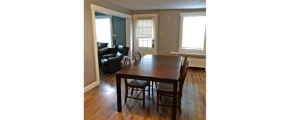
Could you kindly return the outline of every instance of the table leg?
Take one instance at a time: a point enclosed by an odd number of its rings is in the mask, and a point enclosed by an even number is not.
[[[116,76],[116,80],[117,94],[117,106],[118,112],[122,112],[121,96],[121,78],[120,77]]]
[[[173,101],[172,114],[172,120],[176,120],[176,109],[177,95],[177,81],[175,81],[173,85]]]

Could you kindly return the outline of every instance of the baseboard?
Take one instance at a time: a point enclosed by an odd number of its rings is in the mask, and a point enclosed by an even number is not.
[[[190,66],[187,68],[191,69],[195,69],[206,70],[206,68],[200,67],[190,67]]]
[[[87,85],[84,89],[84,93],[85,93],[90,90],[97,86],[98,84],[96,80],[95,82],[94,82],[89,85]]]

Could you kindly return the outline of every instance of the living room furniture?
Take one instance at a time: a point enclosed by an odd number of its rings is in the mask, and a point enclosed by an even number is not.
[[[142,80],[130,79],[126,79],[125,77],[125,102],[127,102],[127,98],[130,98],[138,100],[142,100],[143,102],[143,106],[145,106],[145,91],[149,91],[148,92],[149,96],[150,96],[150,86],[148,81],[146,80]],[[122,68],[128,67],[131,64],[130,59],[129,57],[125,56],[124,57],[124,58],[122,62],[121,61],[122,65]],[[140,95],[137,95],[137,97],[134,97],[133,95],[132,95],[135,88],[137,88],[136,92],[137,91],[140,89],[141,89],[142,93],[142,95],[144,97],[140,98],[138,97]],[[128,93],[130,89],[131,90],[131,94],[129,97]],[[146,90],[146,87],[148,87],[148,89]]]
[[[109,49],[108,53],[101,56],[100,61],[100,65],[103,71],[107,73],[114,73],[120,70],[121,68],[121,62],[123,58],[123,57],[128,55],[129,48],[122,45],[118,45],[118,46],[112,49]]]
[[[174,56],[150,55],[146,55],[141,58],[140,62],[136,62],[125,68],[121,70],[116,73],[116,78],[117,98],[117,108],[118,112],[122,112],[121,87],[121,78],[130,79],[139,79],[152,81],[163,82],[173,84],[173,100],[172,105],[173,103],[172,112],[172,119],[174,120],[176,119],[176,115],[177,89],[180,68],[182,59],[180,58],[182,57]]]
[[[108,45],[108,43],[97,42],[98,56],[99,63],[100,63],[101,57],[106,54],[108,54],[109,50]]]

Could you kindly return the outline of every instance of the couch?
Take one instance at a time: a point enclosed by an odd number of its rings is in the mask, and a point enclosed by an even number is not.
[[[103,72],[110,73],[114,73],[120,70],[121,68],[121,62],[124,56],[128,56],[129,47],[126,47],[122,45],[119,45],[113,48],[108,49],[107,53],[102,55],[100,59],[100,64],[103,71]]]
[[[108,45],[108,43],[97,42],[98,52],[98,57],[100,62],[100,59],[103,55],[108,54],[109,50]]]

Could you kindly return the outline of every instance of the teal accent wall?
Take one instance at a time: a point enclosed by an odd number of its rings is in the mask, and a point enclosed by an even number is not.
[[[116,45],[122,45],[126,46],[126,20],[127,19],[123,18],[112,16],[112,20],[113,36],[113,41],[116,40]]]
[[[110,16],[108,15],[96,12],[95,13],[96,18],[98,16]]]
[[[118,45],[122,45],[126,46],[126,20],[125,18],[115,17],[117,16],[112,16],[112,42],[113,46],[114,44]],[[110,16],[108,15],[96,12],[95,14],[96,18],[98,16]]]

